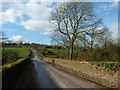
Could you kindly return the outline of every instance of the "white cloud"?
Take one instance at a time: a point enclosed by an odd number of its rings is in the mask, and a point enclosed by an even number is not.
[[[52,33],[49,31],[47,32],[42,33],[45,35],[47,35]]]
[[[51,10],[52,9],[47,7],[47,3],[39,3],[41,4],[37,3],[28,3],[26,4],[25,5],[22,10],[23,10],[24,13],[32,19],[36,19],[39,20],[37,19],[44,20],[48,20],[49,15]]]
[[[0,24],[3,24],[8,22],[13,23],[17,23],[16,19],[21,20],[23,19],[22,14],[22,12],[17,10],[13,8],[10,8],[8,9],[4,12],[0,12]]]
[[[77,1],[75,2],[81,1],[82,2],[84,0],[0,0],[0,2],[16,2],[20,1],[25,2],[23,1],[36,2],[71,2],[69,1],[74,2]],[[98,0],[100,1],[102,0]],[[93,0],[92,1],[93,3]]]
[[[34,20],[30,19],[30,20],[22,22],[21,26],[22,24],[24,26],[26,30],[38,30],[49,31],[51,27],[50,23],[48,21],[40,20]]]
[[[118,23],[114,23],[110,28],[110,30],[114,39],[118,37]]]
[[[10,38],[8,39],[14,42],[25,41],[25,40],[22,36],[18,35],[17,36],[13,36]]]
[[[22,12],[23,11],[25,15],[29,16],[31,18],[29,20],[25,21],[24,21],[20,24],[23,25],[26,30],[41,30],[39,31],[46,34],[49,30],[50,32],[50,30],[52,27],[52,26],[49,21],[48,18],[49,20],[50,13],[52,9],[52,8],[47,7],[52,3],[48,3],[42,2],[42,3],[28,2],[30,3],[26,3],[22,8]]]
[[[118,2],[113,2],[112,5],[112,7],[118,7]]]
[[[107,15],[109,12],[110,11],[114,8],[118,8],[118,2],[114,2],[111,4],[104,4],[99,7],[102,8],[106,13]]]
[[[52,6],[51,9],[49,5],[53,4],[52,3],[40,2],[40,3],[28,1],[30,2],[26,3],[18,2],[14,3],[14,5],[13,7],[10,3],[10,6],[13,8],[8,8],[6,11],[2,12],[0,12],[0,24],[3,24],[8,22],[13,23],[19,23],[19,25],[21,25],[27,30],[40,30],[40,32],[42,32],[47,33],[50,29],[52,25],[50,25],[50,23],[48,19],[49,19],[50,13],[52,9]],[[25,17],[22,15],[25,15],[29,17],[31,19],[24,20]]]
[[[8,17],[5,13],[1,12],[0,13],[0,24],[3,24],[8,22]]]

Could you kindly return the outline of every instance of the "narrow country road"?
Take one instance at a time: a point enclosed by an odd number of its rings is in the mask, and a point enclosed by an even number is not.
[[[87,80],[80,78],[78,78],[63,71],[56,69],[51,65],[44,62],[38,59],[38,58],[35,53],[35,52],[32,51],[32,56],[30,64],[27,66],[22,75],[22,77],[20,77],[19,81],[16,86],[16,87],[27,88],[103,88],[103,86],[97,84]]]

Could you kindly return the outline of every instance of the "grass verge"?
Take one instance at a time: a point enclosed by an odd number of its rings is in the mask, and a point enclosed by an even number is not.
[[[85,78],[86,79],[97,83],[105,86],[109,88],[118,88],[118,79],[119,81],[118,77],[119,79],[118,75],[118,71],[115,72],[111,70],[105,69],[107,68],[100,66],[102,65],[97,66],[99,65],[95,64],[99,62],[94,62],[94,64],[92,64],[93,62],[92,63],[84,61],[76,61],[63,59],[55,58],[44,58],[46,57],[42,58],[42,60],[48,63],[54,64],[54,65],[59,67],[57,68],[63,69],[63,70],[71,73],[79,77]],[[39,58],[41,59],[41,56],[38,51],[36,53]],[[112,63],[114,62],[110,62],[108,63]],[[52,51],[55,52],[56,54],[56,51]]]
[[[0,72],[4,70],[12,67],[20,63],[29,57],[25,57],[27,58],[23,58],[19,59],[16,61],[12,63],[7,64],[2,66],[0,66]]]
[[[67,72],[70,72],[76,75],[86,79],[97,83],[103,85],[107,87],[114,88],[118,88],[118,72],[114,72],[109,70],[109,71],[103,67],[99,67],[96,65],[94,64],[93,66],[91,63],[84,61],[76,61],[70,60],[60,59],[52,58],[54,59],[48,58],[44,58],[44,61],[48,63],[54,63],[57,67],[58,65],[60,69],[61,67],[67,70]]]

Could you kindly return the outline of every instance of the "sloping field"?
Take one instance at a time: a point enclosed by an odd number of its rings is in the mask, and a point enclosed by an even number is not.
[[[20,48],[14,47],[16,48],[10,47],[4,49],[7,51],[12,51],[10,50],[15,51],[15,50],[19,53],[19,57],[26,57],[27,53],[28,55],[28,50],[25,48]]]
[[[5,65],[3,64],[8,64],[13,62],[21,58],[24,58],[28,56],[29,54],[28,49],[27,48],[23,48],[11,47],[7,47],[3,50],[2,59],[2,64]]]

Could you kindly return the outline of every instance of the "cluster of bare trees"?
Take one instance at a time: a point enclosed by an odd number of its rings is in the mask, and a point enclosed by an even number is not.
[[[102,20],[97,18],[95,15],[94,11],[94,7],[93,7],[92,3],[88,2],[63,2],[65,3],[61,3],[52,11],[50,19],[54,24],[56,27],[54,31],[54,32],[51,37],[53,42],[59,45],[62,45],[68,47],[69,51],[69,59],[72,59],[73,55],[74,48],[77,44],[78,45],[91,48],[91,49],[95,47],[105,47],[106,49],[106,45],[111,43],[112,40],[111,35],[108,28],[103,25]]]
[[[12,40],[11,40],[8,38],[7,37],[5,33],[6,32],[1,31],[0,34],[0,44],[1,42],[2,46],[7,45],[30,45],[30,43],[28,42],[23,42],[23,40],[20,40],[16,42]]]

